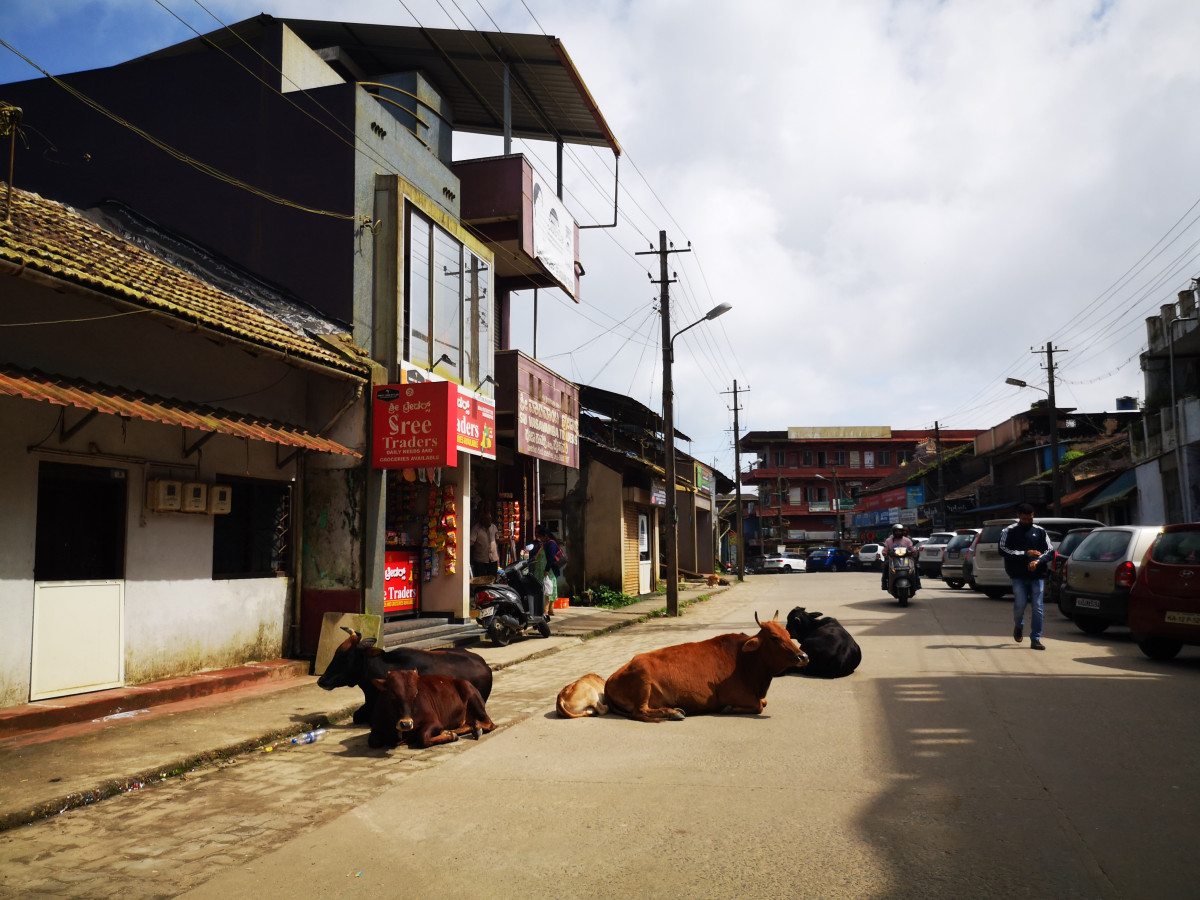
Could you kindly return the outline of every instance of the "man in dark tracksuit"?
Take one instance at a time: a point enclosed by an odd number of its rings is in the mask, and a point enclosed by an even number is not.
[[[1003,554],[1006,574],[1010,577],[1014,594],[1014,621],[1013,638],[1019,643],[1023,638],[1023,617],[1026,606],[1032,603],[1030,639],[1032,649],[1045,650],[1041,640],[1044,613],[1043,599],[1046,564],[1051,558],[1051,545],[1046,531],[1033,523],[1033,507],[1026,502],[1017,506],[1018,522],[1004,528],[999,539],[999,550]]]

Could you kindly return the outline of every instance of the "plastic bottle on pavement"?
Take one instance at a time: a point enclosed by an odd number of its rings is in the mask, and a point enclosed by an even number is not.
[[[291,744],[304,744],[313,743],[326,733],[324,728],[303,733],[291,739]]]

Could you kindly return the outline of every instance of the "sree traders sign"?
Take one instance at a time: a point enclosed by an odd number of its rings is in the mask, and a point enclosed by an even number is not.
[[[457,466],[457,450],[495,458],[495,410],[491,403],[451,382],[426,382],[424,383],[376,386],[373,393],[372,436],[372,461],[375,468],[434,467]]]

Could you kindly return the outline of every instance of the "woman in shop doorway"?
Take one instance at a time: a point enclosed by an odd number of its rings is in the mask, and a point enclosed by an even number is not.
[[[534,577],[543,584],[543,602],[546,616],[554,616],[554,605],[558,595],[557,577],[552,562],[558,554],[558,546],[545,524],[538,524],[535,529],[535,537],[538,545],[535,551],[532,567]]]
[[[489,510],[482,508],[478,514],[478,518],[471,531],[470,544],[472,577],[477,577],[497,574],[499,557],[497,542],[497,530]]]

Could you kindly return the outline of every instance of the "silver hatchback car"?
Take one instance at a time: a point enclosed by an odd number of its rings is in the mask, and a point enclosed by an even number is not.
[[[1095,529],[1082,540],[1063,564],[1059,608],[1073,620],[1078,628],[1089,634],[1099,634],[1113,624],[1124,625],[1128,623],[1129,595],[1136,580],[1141,563],[1156,537],[1162,532],[1163,525],[1103,526]]]

